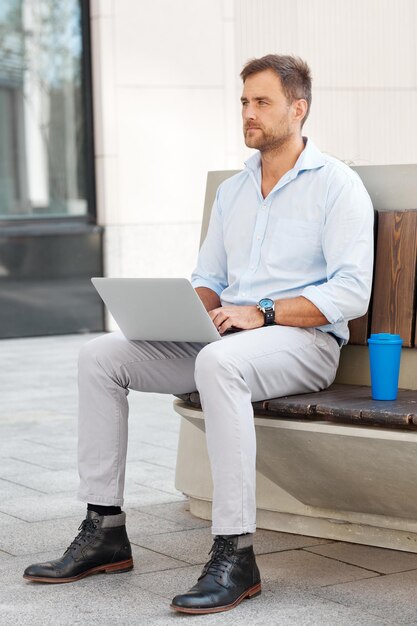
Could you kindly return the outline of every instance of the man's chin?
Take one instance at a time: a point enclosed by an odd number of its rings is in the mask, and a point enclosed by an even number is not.
[[[244,138],[245,144],[248,148],[257,149],[259,148],[259,145],[261,145],[261,142],[257,141],[253,138],[248,138],[246,137]]]

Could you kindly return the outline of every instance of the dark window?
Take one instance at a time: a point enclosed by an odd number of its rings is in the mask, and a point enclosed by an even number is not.
[[[24,218],[85,216],[89,211],[86,132],[86,97],[85,65],[83,57],[83,41],[81,3],[77,0],[2,0],[0,4],[0,219],[14,220]]]

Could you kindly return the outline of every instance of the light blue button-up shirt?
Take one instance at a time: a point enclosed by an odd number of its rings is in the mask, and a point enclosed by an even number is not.
[[[265,199],[261,192],[261,160],[259,151],[249,159],[244,170],[223,182],[218,189],[206,238],[200,250],[197,266],[192,275],[192,287],[208,287],[219,295],[222,305],[242,305],[255,304],[262,298],[268,297],[274,300],[303,296],[315,304],[330,323],[319,328],[323,331],[335,333],[345,344],[349,337],[347,321],[365,314],[368,306],[371,289],[373,258],[373,210],[370,198],[360,178],[351,168],[334,158],[320,152],[310,139],[306,144],[294,167],[281,178]]]

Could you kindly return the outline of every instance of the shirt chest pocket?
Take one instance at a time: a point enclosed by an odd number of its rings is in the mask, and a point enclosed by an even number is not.
[[[311,268],[322,256],[322,228],[319,222],[308,221],[304,220],[279,218],[268,226],[264,242],[264,259],[268,266],[272,268],[284,268],[288,271]]]

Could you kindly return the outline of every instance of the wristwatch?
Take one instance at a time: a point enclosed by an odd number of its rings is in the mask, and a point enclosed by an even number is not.
[[[264,326],[271,325],[275,325],[275,304],[273,300],[269,298],[263,298],[258,302],[257,307],[264,315]]]

